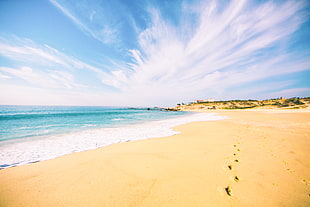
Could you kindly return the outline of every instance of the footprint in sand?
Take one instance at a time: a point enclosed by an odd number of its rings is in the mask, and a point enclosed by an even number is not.
[[[282,161],[285,166],[288,165],[288,162],[284,160]]]
[[[303,181],[302,179],[302,183],[303,183],[308,186],[309,184],[310,186],[310,182],[304,179]]]
[[[226,186],[228,187],[224,188],[226,193],[228,196],[232,196],[232,188],[230,186]],[[240,180],[238,176],[234,176],[233,180],[236,182],[239,182]],[[227,166],[229,170],[232,170],[233,169],[232,165],[229,165]],[[239,160],[237,159],[235,159],[234,162],[239,162]],[[234,146],[236,149],[237,145],[236,144],[232,146]],[[235,153],[232,155],[237,156],[237,154]],[[240,151],[240,149],[237,149],[237,151]],[[237,143],[240,144],[240,142]]]
[[[238,176],[235,176],[234,179],[235,182],[238,182],[240,180]]]
[[[287,168],[286,170],[291,173],[294,173],[295,171],[295,170]]]
[[[225,191],[228,196],[232,196],[232,190],[230,186],[227,186],[225,189]]]

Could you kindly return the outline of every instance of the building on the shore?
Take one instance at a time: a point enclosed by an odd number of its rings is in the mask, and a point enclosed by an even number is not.
[[[207,98],[209,99],[200,100],[196,100],[196,103],[202,103],[209,102],[213,102],[216,100],[212,98]]]

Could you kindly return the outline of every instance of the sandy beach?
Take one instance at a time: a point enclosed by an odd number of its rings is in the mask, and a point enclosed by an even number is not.
[[[152,139],[115,144],[95,150],[76,153],[46,161],[0,170],[0,207],[76,206],[155,207],[166,207],[241,206],[310,206],[310,112],[306,110],[228,110],[215,112],[229,118],[224,120],[192,123],[173,128],[182,133],[169,137]]]

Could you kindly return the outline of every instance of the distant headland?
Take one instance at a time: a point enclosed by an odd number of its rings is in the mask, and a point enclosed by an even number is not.
[[[199,100],[185,104],[183,103],[171,108],[166,109],[169,110],[176,111],[197,110],[219,110],[248,109],[280,109],[278,108],[285,109],[304,109],[309,108],[310,104],[310,97],[303,97],[305,98],[295,97],[286,99],[286,98],[281,97],[279,98],[270,99],[262,100],[237,100],[217,101],[213,99]]]

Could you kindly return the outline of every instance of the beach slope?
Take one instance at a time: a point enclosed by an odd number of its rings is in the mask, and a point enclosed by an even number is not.
[[[51,160],[0,170],[0,206],[18,207],[27,206],[99,206],[166,207],[175,206],[179,207],[222,206],[310,206],[310,113],[306,111],[292,110],[264,110],[260,111],[242,110],[234,111],[218,111],[219,115],[230,117],[224,120],[192,123],[176,127],[175,130],[182,133],[169,137],[152,139],[121,143],[90,151],[75,153]]]

